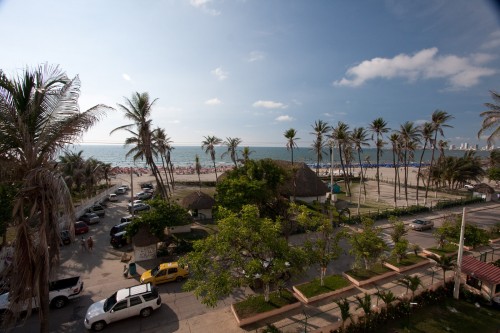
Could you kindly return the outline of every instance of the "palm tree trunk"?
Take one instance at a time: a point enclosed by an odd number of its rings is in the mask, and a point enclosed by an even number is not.
[[[343,159],[342,149],[342,145],[340,143],[339,145],[339,156],[343,173],[343,176],[346,188],[346,196],[351,197],[349,185],[348,183],[347,176]]]
[[[380,149],[377,144],[377,146],[376,167],[376,171],[377,189],[377,202],[379,202],[380,198],[380,175],[379,171]],[[378,135],[377,137],[377,143],[378,141]]]
[[[394,208],[398,207],[397,206],[397,187],[398,169],[396,163],[396,153],[393,149],[393,165],[395,174],[394,177]]]
[[[420,175],[422,163],[423,157],[426,149],[427,141],[425,141],[423,149],[420,157],[418,170],[417,171],[417,180],[416,187],[417,185],[416,192],[416,204],[418,207],[419,203],[419,191]]]
[[[216,164],[215,161],[215,156],[213,156],[212,159],[215,173],[216,179],[216,184],[218,179]]]
[[[361,184],[365,185],[364,184],[363,175],[363,170],[361,162],[361,155],[359,149],[358,152],[358,158],[360,165],[361,170],[360,175],[360,183],[358,197],[358,202],[357,211],[358,217],[360,214],[360,208],[361,192],[361,188],[362,190]],[[365,198],[366,196],[366,188],[365,190]]]
[[[404,164],[403,168],[404,172],[404,181],[405,197],[406,205],[408,208],[408,162],[407,155],[407,151],[405,148],[404,159]]]
[[[437,132],[436,130],[434,140],[432,144],[433,148],[432,150],[431,161],[429,168],[427,183],[424,200],[424,206],[428,205],[427,204],[428,191],[429,189],[431,174],[432,166],[433,168],[434,159],[436,144],[437,136]]]

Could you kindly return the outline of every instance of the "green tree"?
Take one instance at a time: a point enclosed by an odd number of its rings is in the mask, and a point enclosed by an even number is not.
[[[154,146],[154,151],[160,156],[165,176],[166,183],[167,187],[167,192],[172,192],[175,186],[174,181],[174,173],[170,155],[172,150],[175,149],[171,146],[172,142],[171,137],[168,137],[164,129],[157,127],[152,134],[152,142]]]
[[[387,307],[391,306],[392,303],[398,299],[391,290],[383,291],[378,290],[375,294],[375,295],[385,303]]]
[[[455,259],[451,256],[442,255],[444,256],[438,256],[433,254],[433,255],[428,256],[428,257],[436,262],[436,266],[440,268],[443,272],[443,286],[446,287],[446,272],[449,271],[453,270],[455,266]]]
[[[395,174],[394,175],[393,197],[394,201],[394,208],[398,207],[397,206],[397,185],[399,177],[399,163],[398,163],[401,152],[401,140],[400,135],[396,133],[392,133],[389,138],[389,142],[390,141],[392,146],[393,164]]]
[[[314,132],[310,133],[315,135],[315,139],[313,143],[312,148],[315,153],[317,158],[316,169],[316,175],[319,175],[319,165],[322,160],[323,156],[323,151],[325,144],[324,137],[330,129],[328,123],[321,120],[317,120],[314,125],[312,125]]]
[[[342,332],[344,332],[345,326],[345,321],[350,318],[351,318],[350,308],[350,304],[348,300],[346,298],[342,298],[340,299],[335,301],[339,308],[341,313],[342,322],[341,326],[342,330]]]
[[[390,129],[387,125],[387,123],[383,118],[379,117],[371,122],[369,126],[370,131],[373,133],[372,137],[375,141],[377,150],[376,157],[377,155],[376,162],[376,168],[377,190],[377,203],[380,199],[380,174],[379,170],[381,153],[383,146],[383,139],[382,141],[383,134],[387,133]]]
[[[372,303],[371,296],[370,294],[364,293],[363,297],[361,297],[357,295],[355,295],[355,297],[358,303],[358,305],[356,309],[362,309],[365,315],[363,319],[364,325],[364,329],[366,332],[366,328],[367,324],[370,320],[370,319],[372,312]]]
[[[346,123],[339,121],[337,125],[332,130],[331,139],[338,143],[337,144],[339,149],[339,157],[346,187],[346,196],[351,196],[350,185],[349,179],[346,172],[345,165],[343,157],[343,151],[345,157],[346,146],[350,146],[351,140],[351,132],[348,125]]]
[[[293,166],[294,161],[293,156],[293,150],[298,147],[297,142],[295,142],[301,138],[299,138],[295,137],[297,136],[297,132],[294,128],[290,128],[284,132],[284,136],[287,140],[286,145],[287,150],[291,151],[291,162]]]
[[[237,213],[221,208],[218,224],[218,233],[211,235],[204,239],[196,241],[194,245],[194,251],[190,252],[182,261],[190,266],[190,279],[184,284],[183,289],[187,291],[192,291],[206,306],[215,306],[220,298],[229,295],[235,288],[245,285],[252,285],[257,276],[262,280],[265,301],[268,302],[271,287],[277,285],[281,276],[290,270],[297,272],[304,268],[305,254],[299,247],[291,247],[281,235],[280,223],[267,218],[261,218],[257,206],[248,205],[243,207],[241,211]]]
[[[380,229],[374,226],[374,221],[365,217],[362,222],[362,228],[361,232],[356,232],[351,235],[349,239],[351,246],[350,254],[354,254],[357,264],[363,263],[363,265],[366,270],[370,269],[371,265],[375,262],[386,249],[386,245],[382,239],[378,236],[380,233]]]
[[[487,176],[490,180],[498,182],[499,180],[500,182],[500,167],[491,167],[493,168],[489,168],[487,172]]]
[[[256,151],[251,150],[250,147],[246,146],[247,147],[243,147],[243,149],[239,152],[241,152],[242,160],[240,162],[244,164],[250,160],[250,155]]]
[[[369,146],[368,141],[368,132],[362,127],[354,128],[352,134],[352,141],[358,154],[358,161],[360,168],[360,186],[358,196],[358,203],[357,210],[358,216],[360,213],[360,209],[361,187],[361,183],[364,190],[364,199],[366,202],[366,189],[363,174],[364,176],[363,169],[361,158],[362,148],[364,146]]]
[[[195,169],[198,176],[199,182],[199,188],[201,192],[201,175],[200,177],[201,172],[201,168],[200,159],[197,153],[195,156]]]
[[[152,108],[157,99],[151,101],[148,92],[143,93],[135,92],[130,99],[125,97],[125,105],[118,104],[119,109],[123,111],[125,119],[132,121],[132,123],[120,126],[112,130],[110,134],[123,129],[133,136],[126,139],[125,145],[132,144],[136,146],[126,154],[134,154],[134,160],[144,158],[155,178],[158,190],[162,198],[168,199],[168,195],[166,191],[162,177],[154,160],[155,150],[154,152],[152,121],[151,116]],[[135,131],[131,130],[135,127]]]
[[[422,163],[425,152],[427,148],[427,145],[431,142],[432,138],[433,131],[433,127],[432,123],[428,122],[426,122],[420,126],[419,130],[424,143],[421,154],[419,159],[419,163],[417,173],[417,177],[416,200],[416,205],[419,205],[419,190],[421,174]]]
[[[26,68],[20,77],[10,79],[0,70],[0,154],[9,167],[16,168],[12,175],[18,176],[13,181],[19,184],[20,191],[13,206],[12,219],[16,229],[16,234],[13,266],[17,270],[10,286],[10,309],[15,316],[21,312],[25,300],[28,305],[28,315],[31,315],[31,300],[34,296],[39,304],[40,332],[49,332],[49,277],[59,258],[60,228],[60,221],[73,221],[74,214],[71,196],[62,175],[54,165],[56,154],[68,144],[72,143],[100,119],[110,108],[103,105],[98,105],[84,112],[79,112],[78,99],[80,91],[80,82],[78,77],[70,79],[57,66],[43,65],[32,69]],[[69,223],[68,228],[73,228],[73,223]]]
[[[421,278],[417,275],[409,276],[411,275],[404,275],[403,278],[399,279],[398,282],[407,288],[406,293],[407,293],[409,289],[412,293],[410,301],[411,300],[413,300],[416,290],[421,286],[423,286]]]
[[[483,112],[479,115],[483,118],[483,122],[480,130],[478,133],[478,139],[483,134],[488,131],[492,130],[491,134],[487,137],[487,144],[492,145],[495,140],[500,136],[500,94],[494,91],[490,91],[494,103],[486,103],[484,104],[489,110]]]
[[[404,172],[404,179],[405,199],[407,207],[408,205],[408,185],[409,155],[413,151],[413,147],[416,142],[419,142],[420,134],[418,128],[414,126],[414,123],[408,121],[400,126],[398,133],[401,140],[403,154]]]
[[[213,163],[214,170],[216,178],[216,182],[218,182],[217,167],[216,169],[215,159],[216,161],[215,148],[216,146],[221,144],[222,140],[219,138],[215,136],[205,136],[204,139],[205,139],[202,143],[202,148],[205,152],[206,154],[210,154],[211,159]]]
[[[229,155],[235,166],[235,168],[238,168],[237,159],[238,161],[237,150],[238,145],[243,141],[239,138],[234,138],[228,137],[227,136],[226,141],[222,142],[227,146],[227,151],[222,154],[221,157],[222,159],[225,155]]]

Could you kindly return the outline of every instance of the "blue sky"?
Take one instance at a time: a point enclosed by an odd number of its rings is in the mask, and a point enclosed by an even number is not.
[[[489,90],[500,90],[500,10],[494,1],[480,0],[386,1],[210,0],[118,1],[85,0],[57,1],[0,0],[0,28],[2,35],[0,66],[9,75],[20,72],[24,67],[42,63],[57,64],[71,77],[79,75],[81,82],[80,107],[84,110],[101,103],[114,107],[136,91],[149,93],[152,98],[157,98],[152,114],[154,125],[164,128],[175,145],[200,145],[204,136],[238,137],[243,140],[242,146],[285,146],[283,132],[289,128],[297,129],[300,147],[309,147],[313,139],[311,124],[320,119],[334,125],[339,121],[347,122],[351,128],[368,125],[374,118],[383,117],[394,130],[406,121],[423,122],[438,108],[455,116],[444,136],[452,144],[468,143],[485,145],[485,140],[477,140],[481,122],[480,112],[486,110],[483,104],[492,101]],[[110,113],[82,138],[84,143],[122,143],[127,133],[108,134],[112,129],[127,123],[119,110]]]

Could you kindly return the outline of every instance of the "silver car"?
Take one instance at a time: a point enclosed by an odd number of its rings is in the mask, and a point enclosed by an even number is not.
[[[434,225],[434,224],[432,221],[417,219],[410,224],[410,228],[417,231],[422,231],[428,229],[432,229]]]

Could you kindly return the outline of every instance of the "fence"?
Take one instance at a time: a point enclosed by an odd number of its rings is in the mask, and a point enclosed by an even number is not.
[[[95,204],[100,202],[107,198],[110,194],[115,192],[117,188],[121,186],[121,184],[117,184],[109,188],[95,196],[84,201],[80,203],[78,207],[75,207],[75,219],[76,219],[85,213],[87,209],[91,207]]]

